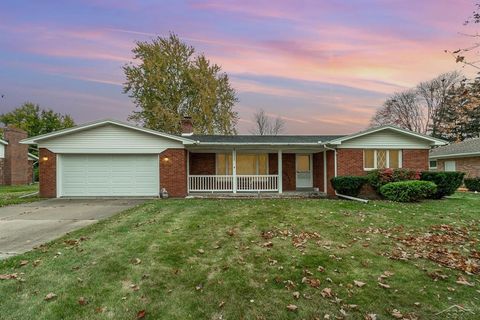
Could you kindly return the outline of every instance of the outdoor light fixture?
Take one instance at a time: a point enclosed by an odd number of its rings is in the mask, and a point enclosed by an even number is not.
[[[164,157],[164,161],[168,162],[169,160],[169,158],[168,157]]]
[[[48,161],[49,158],[47,156],[43,156],[45,157],[42,157],[42,161]]]

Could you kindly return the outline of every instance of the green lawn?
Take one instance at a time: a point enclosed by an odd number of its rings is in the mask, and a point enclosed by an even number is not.
[[[394,319],[394,315],[408,319],[478,319],[480,315],[480,277],[461,270],[477,273],[480,202],[480,195],[457,194],[448,200],[430,201],[417,204],[400,204],[376,201],[365,204],[350,201],[281,199],[271,200],[164,200],[152,201],[64,237],[32,252],[0,262],[0,274],[18,274],[16,279],[0,280],[0,318],[11,319],[135,319],[139,311],[146,310],[145,319],[323,319],[327,313],[332,320],[345,314],[347,319],[363,319],[369,314],[376,314],[378,319]],[[456,269],[451,269],[431,261],[428,257]],[[45,296],[52,292],[57,296],[47,301]],[[296,311],[288,310],[287,305],[296,305]],[[29,262],[20,267],[22,259]]]
[[[30,194],[38,191],[38,183],[33,185],[8,186],[0,186],[0,207],[8,205],[23,203],[28,202],[37,201],[39,196],[32,196],[24,198],[18,198],[24,195]]]

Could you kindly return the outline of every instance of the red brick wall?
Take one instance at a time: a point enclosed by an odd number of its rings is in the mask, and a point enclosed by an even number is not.
[[[27,138],[27,133],[20,129],[9,126],[4,129],[4,139],[9,143],[5,147],[4,174],[4,183],[8,185],[19,185],[31,183],[28,179],[28,169],[29,165],[28,160],[28,145],[20,144],[20,140]]]
[[[29,182],[30,183],[34,182],[33,179],[33,167],[35,160],[28,160],[28,164],[27,179]]]
[[[56,154],[45,148],[40,148],[39,153],[39,193],[41,197],[50,198],[56,197]],[[48,157],[48,160],[43,160],[44,157]]]
[[[429,170],[429,150],[425,149],[404,149],[402,153],[402,168],[416,170]]]
[[[313,187],[315,187],[319,188],[319,190],[324,192],[324,163],[323,156],[324,156],[323,152],[321,153],[317,153],[313,154]]]
[[[456,170],[460,172],[465,172],[467,177],[480,177],[480,156],[476,157],[471,157],[459,158],[439,160],[437,162],[437,171],[444,171],[444,165],[445,161],[456,161]]]
[[[215,153],[190,153],[189,165],[190,169],[190,174],[195,175],[215,175],[216,171],[216,157]]]
[[[363,149],[337,149],[337,176],[359,176],[365,174],[363,166]]]
[[[330,181],[335,175],[335,163],[334,165],[335,160],[334,155],[334,151],[330,150],[326,151],[327,155],[327,193],[330,197],[335,195],[335,191],[332,186]]]
[[[2,158],[0,160],[0,185],[4,185],[5,183],[4,178],[5,174],[4,171],[5,160],[6,159]]]
[[[160,154],[160,189],[165,188],[171,197],[185,197],[187,194],[187,184],[186,161],[187,152],[183,149],[168,149]]]
[[[282,181],[283,191],[296,191],[296,177],[295,158],[295,154],[289,153],[282,153]],[[269,156],[269,174],[278,174],[278,154],[270,153]]]

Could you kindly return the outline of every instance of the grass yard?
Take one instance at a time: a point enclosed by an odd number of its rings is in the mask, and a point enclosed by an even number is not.
[[[34,184],[32,185],[8,186],[0,186],[0,207],[8,205],[37,201],[39,196],[32,196],[24,198],[18,198],[21,196],[33,193],[38,191],[38,184]]]
[[[480,280],[478,276],[479,242],[480,195],[457,194],[448,200],[430,201],[417,204],[399,204],[379,201],[365,204],[350,201],[281,199],[271,200],[167,200],[152,201],[94,225],[78,231],[31,252],[0,262],[0,277],[12,279],[0,280],[0,319],[324,319],[326,314],[335,319],[396,319],[480,319]]]

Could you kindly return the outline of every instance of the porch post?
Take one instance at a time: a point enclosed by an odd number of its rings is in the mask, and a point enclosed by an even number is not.
[[[233,189],[233,193],[237,193],[237,184],[236,167],[236,149],[233,149],[232,152],[232,169],[233,181],[232,185]]]
[[[278,193],[283,193],[283,183],[282,163],[282,150],[278,150]]]

